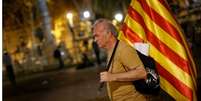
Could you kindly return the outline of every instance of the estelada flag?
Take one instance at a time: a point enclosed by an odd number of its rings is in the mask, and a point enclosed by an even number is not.
[[[158,72],[160,76],[160,84],[161,88],[176,100],[183,101],[197,101],[196,91],[197,87],[196,83],[197,73],[195,65],[192,56],[185,39],[182,31],[179,25],[176,20],[172,14],[166,1],[162,0],[132,0],[128,9],[128,13],[125,18],[122,28],[119,35],[119,39],[126,40],[129,44],[133,46],[137,43],[145,43],[149,45],[148,55],[154,59],[157,65],[156,66]]]

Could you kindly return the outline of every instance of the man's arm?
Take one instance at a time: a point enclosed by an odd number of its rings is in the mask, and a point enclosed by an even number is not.
[[[141,79],[145,79],[146,77],[146,72],[143,66],[139,66],[126,72],[120,73],[115,73],[113,74],[109,72],[104,71],[106,72],[101,72],[100,74],[101,78],[100,76],[101,80],[99,81],[103,82],[114,81],[133,81]]]

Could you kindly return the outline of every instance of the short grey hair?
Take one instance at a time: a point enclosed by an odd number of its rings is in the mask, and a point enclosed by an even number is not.
[[[97,20],[96,20],[93,26],[93,28],[97,26],[96,25],[100,24],[104,24],[106,26],[104,26],[108,32],[111,32],[116,39],[118,37],[118,33],[116,28],[115,27],[112,23],[112,22],[107,19],[101,18]]]

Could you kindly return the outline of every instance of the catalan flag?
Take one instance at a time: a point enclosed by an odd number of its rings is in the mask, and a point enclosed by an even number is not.
[[[179,25],[172,14],[166,1],[162,0],[132,0],[128,8],[128,13],[125,18],[122,28],[119,35],[119,40],[126,40],[132,47],[136,43],[145,43],[149,44],[149,56],[153,58],[156,62],[157,70],[160,76],[160,84],[161,88],[176,100],[183,101],[197,101],[196,91],[197,87],[196,83],[197,73],[195,65],[192,56],[185,39],[182,31]]]

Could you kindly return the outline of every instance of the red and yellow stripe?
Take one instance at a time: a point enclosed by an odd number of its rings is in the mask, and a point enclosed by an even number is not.
[[[156,61],[157,65],[157,70],[159,71],[160,77],[161,88],[164,90],[176,100],[184,100],[197,101],[196,94],[196,88],[197,90],[196,79],[197,75],[195,65],[191,55],[180,27],[174,18],[171,14],[167,4],[164,0],[132,0],[132,1],[128,9],[128,13],[125,19],[122,29],[120,33],[119,38],[127,41],[131,45],[136,42],[146,42],[150,44],[150,56]]]

